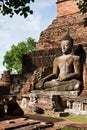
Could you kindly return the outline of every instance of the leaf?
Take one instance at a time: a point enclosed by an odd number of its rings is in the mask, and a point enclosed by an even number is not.
[[[24,14],[25,19],[28,15],[28,13],[24,13]]]
[[[13,73],[16,72],[17,74],[21,74],[22,72],[22,56],[25,54],[29,53],[31,49],[32,52],[35,48],[36,47],[36,43],[34,39],[30,38],[28,38],[27,41],[23,41],[19,43],[17,44],[19,45],[13,45],[15,44],[12,45],[10,50],[6,52],[6,54],[4,56],[3,64],[6,68],[8,70]]]
[[[33,2],[35,1],[33,0],[0,0],[1,4],[0,2],[0,12],[4,15],[10,15],[10,17],[13,17],[15,13],[16,14],[18,15],[18,14],[22,16],[23,14],[25,19],[29,14],[33,14],[33,12],[30,8],[30,1]]]

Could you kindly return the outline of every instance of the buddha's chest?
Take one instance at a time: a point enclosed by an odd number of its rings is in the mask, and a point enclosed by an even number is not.
[[[72,58],[66,58],[63,60],[59,61],[58,66],[58,67],[60,71],[60,72],[65,73],[69,73],[73,71],[74,67],[74,62]]]

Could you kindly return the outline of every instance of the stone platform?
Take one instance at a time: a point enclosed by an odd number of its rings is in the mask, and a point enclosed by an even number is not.
[[[29,104],[28,102],[29,107],[33,108],[35,110],[40,108],[44,110],[45,112],[48,111],[63,112],[66,107],[67,109],[67,100],[70,96],[71,99],[71,97],[74,98],[78,96],[79,92],[77,91],[58,91],[60,92],[56,91],[45,91],[36,90],[32,91],[29,95],[29,99],[30,97]]]
[[[51,96],[56,95],[63,96],[67,96],[74,97],[72,96],[77,97],[79,95],[79,91],[51,91],[37,90],[33,90],[33,92],[32,90],[30,94],[32,94],[33,96],[33,94],[41,96],[46,95]]]
[[[32,91],[30,92],[32,93],[29,93],[23,97],[22,98],[22,105],[21,107],[25,110],[31,112],[40,114],[55,115],[55,114],[59,117],[64,116],[68,116],[70,114],[74,113],[75,116],[76,114],[78,109],[78,115],[82,115],[87,116],[87,97],[81,97],[79,96],[79,92],[77,91],[63,91],[59,92],[55,91],[46,91],[34,90]]]

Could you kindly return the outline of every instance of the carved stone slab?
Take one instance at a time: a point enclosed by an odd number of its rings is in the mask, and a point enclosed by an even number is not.
[[[45,95],[44,96],[46,95],[47,97],[47,95],[51,97],[52,96],[54,95],[65,96],[65,97],[70,96],[71,97],[72,96],[77,97],[79,95],[79,91],[45,91],[41,90],[43,91],[39,90],[34,90],[30,93],[33,94],[35,94],[41,96]]]

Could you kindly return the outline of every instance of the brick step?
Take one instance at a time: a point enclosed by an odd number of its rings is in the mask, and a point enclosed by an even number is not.
[[[40,129],[49,128],[47,127],[52,127],[53,125],[53,123],[43,122],[37,120],[33,120],[28,118],[16,118],[16,119],[1,121],[0,124],[0,130],[14,130],[12,129],[19,130],[26,130],[24,129],[28,130],[26,129],[30,130],[34,130],[35,128],[35,130],[39,128]]]

